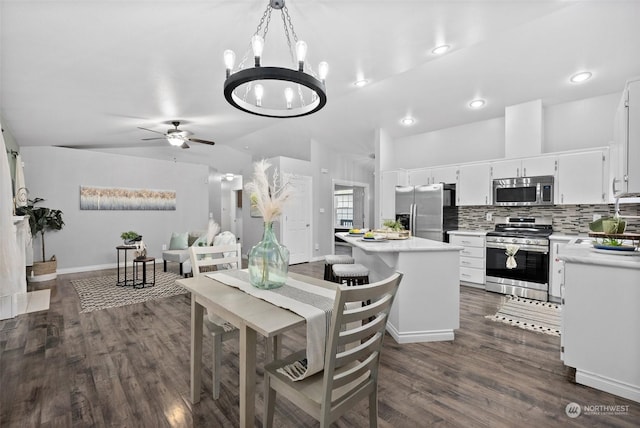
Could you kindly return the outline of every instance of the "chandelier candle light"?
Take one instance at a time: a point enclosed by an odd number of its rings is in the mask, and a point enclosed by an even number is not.
[[[256,208],[263,217],[264,225],[264,231],[262,240],[252,248],[249,254],[248,267],[250,283],[257,288],[268,289],[278,288],[286,283],[289,261],[289,251],[286,247],[279,244],[273,231],[273,222],[280,217],[285,201],[290,197],[292,190],[288,183],[288,176],[280,177],[276,168],[270,182],[267,172],[271,165],[267,161],[263,160],[254,164],[254,173],[253,180],[245,185],[245,190],[249,193],[252,207]]]
[[[231,105],[243,111],[256,115],[277,118],[287,118],[304,116],[315,112],[323,108],[327,101],[325,83],[329,65],[325,62],[318,63],[318,73],[316,74],[306,61],[307,51],[307,43],[297,38],[287,7],[284,0],[270,0],[251,40],[251,48],[254,60],[253,67],[245,68],[245,63],[249,57],[249,51],[245,55],[235,71],[234,68],[236,56],[232,50],[226,50],[223,55],[226,68],[226,79],[224,83],[224,96]],[[294,66],[293,68],[262,66],[262,56],[273,9],[280,10],[290,57]],[[271,96],[268,103],[266,96]]]

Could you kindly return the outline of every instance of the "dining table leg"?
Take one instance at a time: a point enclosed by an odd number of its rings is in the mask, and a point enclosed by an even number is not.
[[[240,388],[240,428],[254,427],[255,423],[255,403],[256,381],[256,332],[244,324],[240,329],[239,351],[240,369],[240,380],[239,384]]]
[[[202,360],[203,325],[203,319],[204,307],[196,301],[196,295],[192,292],[191,301],[191,346],[190,355],[191,359],[190,363],[191,395],[191,400],[193,404],[200,402]]]

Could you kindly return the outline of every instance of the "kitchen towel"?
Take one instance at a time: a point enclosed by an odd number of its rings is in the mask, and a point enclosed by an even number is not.
[[[518,250],[519,250],[519,246],[514,244],[507,244],[506,246],[506,250],[505,254],[507,255],[506,266],[507,269],[514,269],[517,267],[517,263],[515,257],[514,257]]]

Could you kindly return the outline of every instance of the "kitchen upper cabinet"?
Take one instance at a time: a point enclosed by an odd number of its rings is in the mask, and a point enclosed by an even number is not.
[[[421,169],[417,170],[412,170],[407,172],[408,178],[408,184],[413,186],[420,185],[426,185],[431,184],[431,169]]]
[[[541,156],[521,159],[497,161],[491,163],[492,175],[492,179],[519,177],[548,176],[546,175],[556,176],[557,164],[557,156]]]
[[[608,149],[558,155],[558,193],[555,199],[555,204],[598,204],[607,202],[607,191],[606,184],[608,181],[608,170],[607,165]]]
[[[382,224],[385,219],[395,219],[395,190],[398,185],[408,185],[407,171],[403,170],[393,170],[391,171],[383,171],[381,174],[381,190],[380,219],[379,224]]]
[[[454,184],[457,183],[459,166],[455,165],[453,166],[433,168],[431,170],[431,177],[432,179],[431,184],[438,183]]]
[[[440,183],[455,184],[457,181],[457,175],[458,167],[454,165],[455,166],[440,167],[411,170],[408,173],[408,185],[426,185]]]
[[[456,190],[457,200],[457,205],[462,206],[483,205],[487,205],[491,204],[491,186],[490,163],[481,163],[481,164],[459,165],[458,181]]]

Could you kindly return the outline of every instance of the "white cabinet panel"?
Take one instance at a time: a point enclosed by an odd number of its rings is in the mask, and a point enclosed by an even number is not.
[[[539,156],[535,157],[511,160],[495,161],[491,163],[492,173],[492,178],[497,179],[501,178],[524,177],[528,177],[550,175],[555,176],[557,167],[557,156]]]
[[[458,165],[454,166],[433,168],[432,167],[431,172],[431,184],[437,183],[441,183],[452,184],[457,183],[458,173]]]
[[[519,158],[518,160],[514,160],[496,161],[491,163],[491,173],[493,179],[509,178],[516,177],[521,177],[521,172],[522,162]]]
[[[458,206],[487,205],[491,204],[490,191],[491,186],[490,167],[490,163],[483,163],[481,164],[462,165],[459,167],[458,184],[456,190]]]
[[[474,236],[455,233],[450,233],[450,244],[455,245],[464,246],[460,253],[460,279],[465,285],[480,286],[484,286],[485,282],[485,236]]]
[[[412,170],[408,172],[408,184],[413,186],[420,185],[426,185],[431,184],[431,169],[421,169],[419,170]]]
[[[556,199],[556,204],[597,204],[606,202],[605,174],[606,156],[606,150],[593,151],[559,155],[558,158],[558,196]]]
[[[547,175],[556,176],[557,164],[557,156],[541,156],[539,157],[535,157],[523,159],[521,172],[523,177],[545,176]]]

